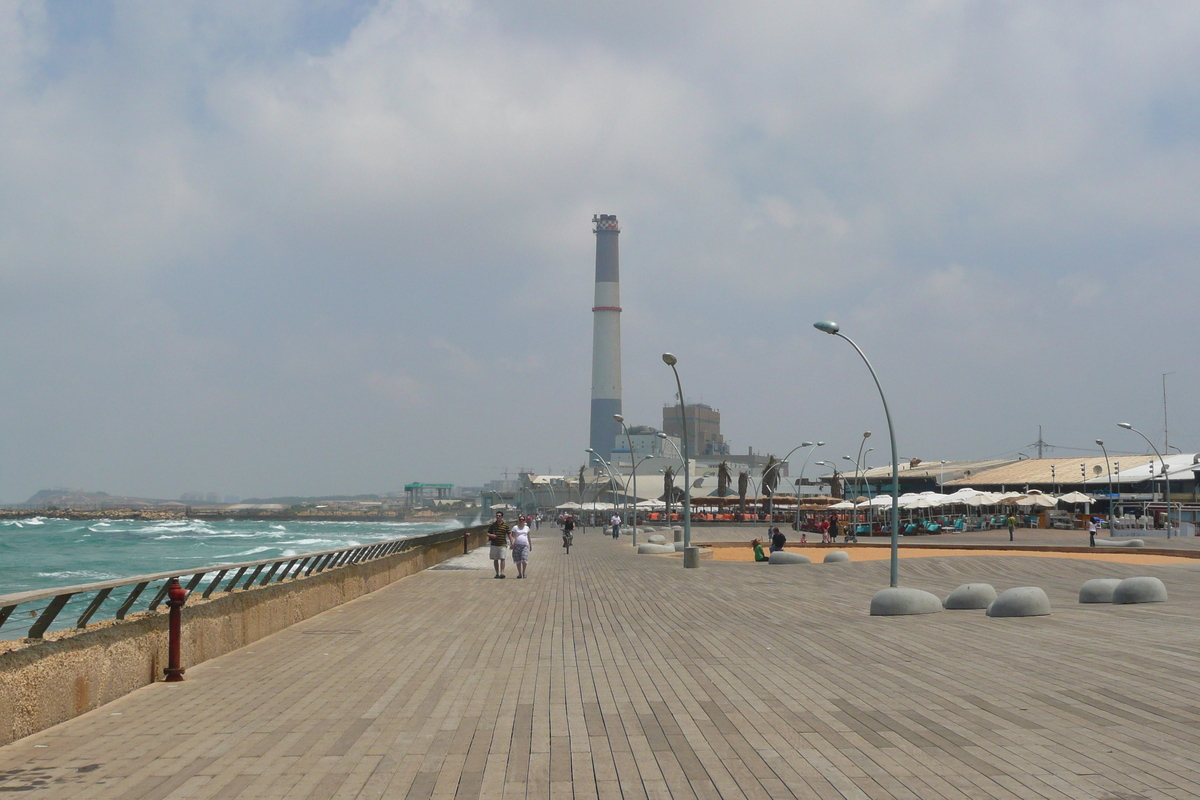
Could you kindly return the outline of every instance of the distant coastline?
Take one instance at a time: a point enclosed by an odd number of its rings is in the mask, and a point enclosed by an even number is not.
[[[407,513],[392,510],[369,513],[347,511],[343,513],[332,512],[311,513],[305,510],[292,510],[241,509],[233,511],[216,508],[184,509],[172,508],[126,508],[89,509],[55,508],[22,509],[0,508],[0,520],[18,520],[40,518],[52,518],[74,520],[118,520],[122,519],[163,521],[206,520],[341,522],[363,522],[456,523],[460,521],[454,514]]]

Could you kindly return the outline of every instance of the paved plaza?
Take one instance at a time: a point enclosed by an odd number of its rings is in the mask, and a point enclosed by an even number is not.
[[[553,531],[541,531],[526,580],[493,580],[490,564],[476,555],[420,573],[230,654],[189,669],[184,684],[155,684],[58,726],[0,749],[0,790],[25,798],[720,798],[1079,798],[1121,800],[1200,797],[1200,564],[1150,566],[1014,555],[922,558],[902,561],[901,583],[944,595],[963,582],[1042,586],[1054,605],[1051,617],[994,619],[972,610],[902,618],[867,616],[870,595],[888,582],[886,560],[836,565],[776,566],[704,561],[700,570],[684,570],[677,556],[635,556],[627,538],[617,543],[591,531],[565,556]],[[1166,604],[1079,606],[1077,589],[1088,578],[1158,575],[1171,592]]]

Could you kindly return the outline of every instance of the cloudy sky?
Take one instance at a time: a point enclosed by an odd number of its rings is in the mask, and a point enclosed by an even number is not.
[[[475,484],[521,467],[577,469],[588,441],[594,212],[620,217],[626,417],[657,425],[674,383],[659,354],[676,352],[688,397],[719,407],[733,449],[782,452],[811,437],[850,452],[863,429],[886,430],[874,385],[848,344],[813,331],[812,321],[832,317],[871,355],[892,403],[901,456],[942,459],[1012,455],[1043,434],[1070,456],[1102,437],[1117,450],[1141,451],[1140,439],[1114,425],[1129,420],[1162,441],[1162,373],[1168,373],[1172,445],[1200,449],[1195,321],[1200,272],[1200,5],[1193,2],[705,2],[203,0],[162,3],[77,0],[2,0],[0,21],[0,500],[19,501],[51,485],[164,497],[195,490],[250,495],[391,491],[412,480]]]

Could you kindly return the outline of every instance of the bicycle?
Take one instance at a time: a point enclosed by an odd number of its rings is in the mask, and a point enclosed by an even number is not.
[[[567,554],[569,554],[571,545],[573,541],[573,537],[572,533],[564,531],[562,538],[562,544],[565,549]]]

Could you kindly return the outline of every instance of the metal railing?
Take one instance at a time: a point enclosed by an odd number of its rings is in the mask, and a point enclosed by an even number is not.
[[[304,578],[330,570],[383,558],[418,546],[462,539],[467,531],[460,529],[279,558],[157,573],[73,586],[55,587],[0,596],[0,630],[21,607],[49,600],[44,607],[30,608],[28,616],[36,618],[27,633],[27,638],[40,640],[64,610],[73,605],[72,613],[79,612],[75,622],[75,629],[83,629],[105,606],[120,603],[110,617],[121,621],[134,610],[156,611],[163,602],[171,579],[180,579],[189,593],[200,588],[204,599],[216,592],[232,592],[245,590]],[[139,600],[145,603],[149,599],[144,608],[139,608]]]

